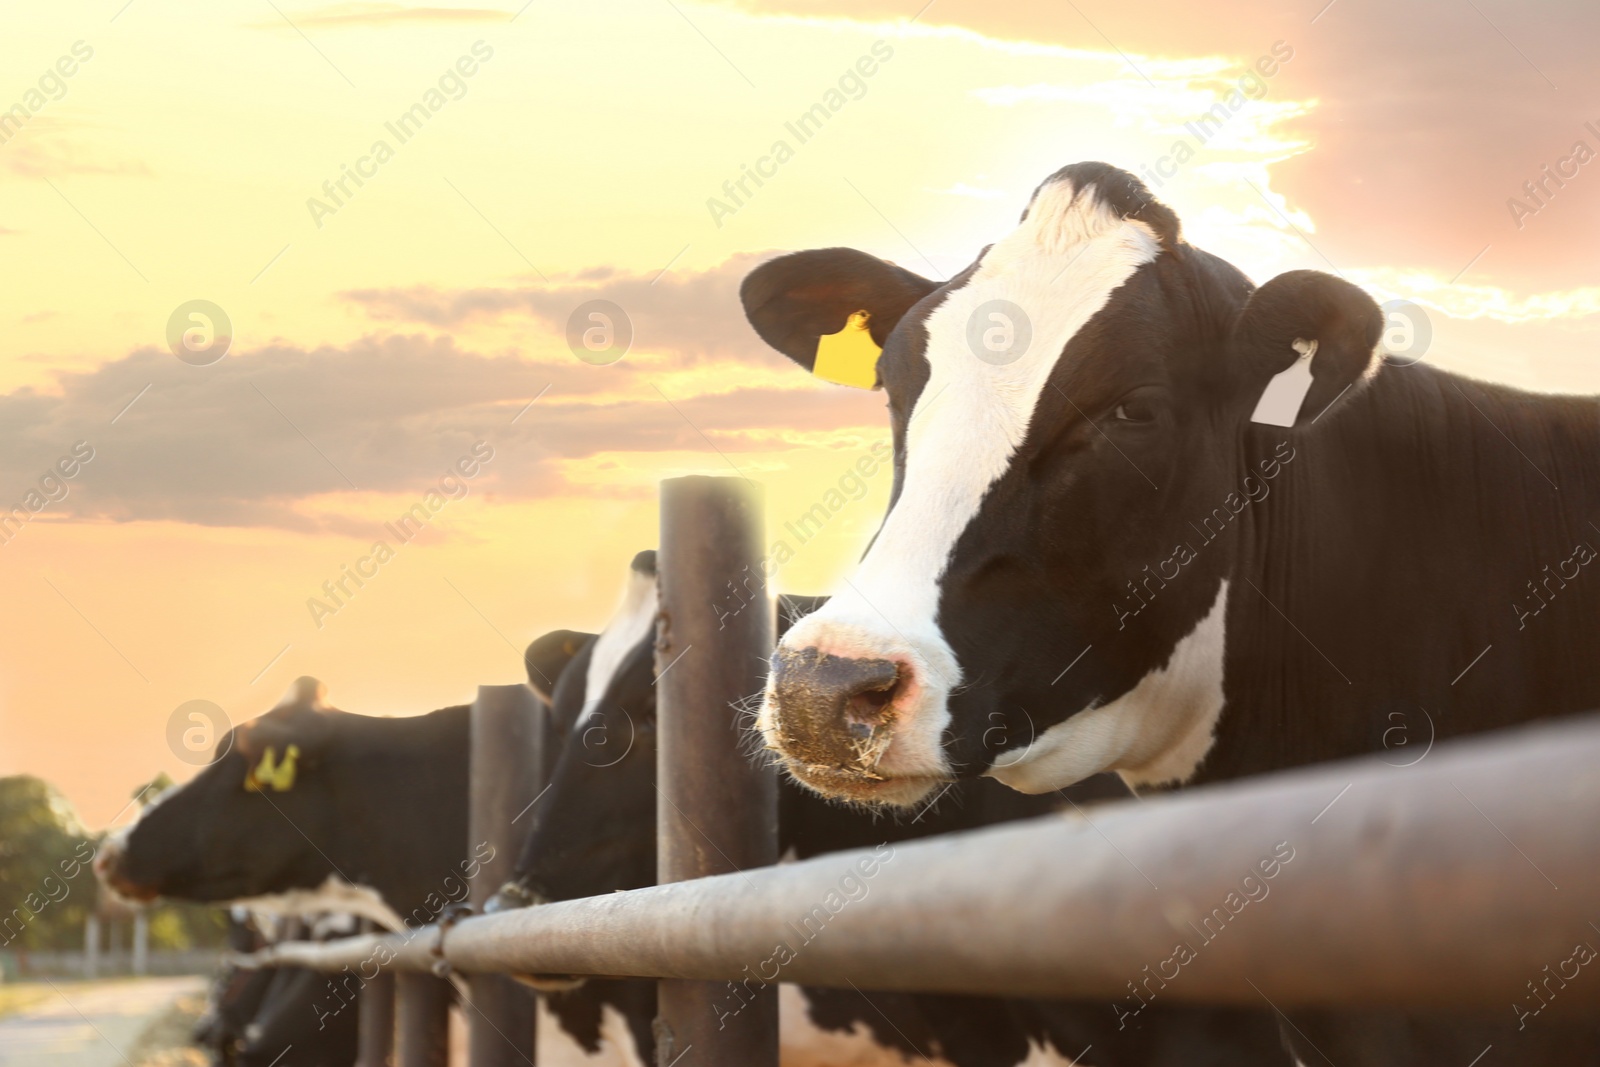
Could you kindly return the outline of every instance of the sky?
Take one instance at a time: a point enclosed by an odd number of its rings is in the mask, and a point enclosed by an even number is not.
[[[297,675],[321,677],[335,706],[372,715],[415,715],[522,677],[521,647],[550,628],[603,626],[633,553],[657,543],[657,481],[689,473],[743,476],[764,485],[769,535],[794,551],[774,577],[779,590],[823,593],[864,547],[885,507],[888,476],[847,482],[846,504],[805,542],[784,531],[888,438],[881,395],[817,383],[759,342],[740,315],[736,287],[750,268],[780,251],[846,244],[945,279],[1012,226],[1038,181],[1066,163],[1100,158],[1140,174],[1181,216],[1189,241],[1230,259],[1258,281],[1301,267],[1336,271],[1396,306],[1388,344],[1452,370],[1541,391],[1600,392],[1600,282],[1594,270],[1600,225],[1600,9],[1586,0],[1552,0],[1533,9],[1504,0],[1224,0],[1207,6],[1169,0],[628,0],[447,4],[66,0],[16,15],[0,43],[0,506],[46,501],[0,548],[0,774],[35,773],[59,785],[92,827],[122,818],[131,791],[163,769],[184,780],[202,763],[184,706],[207,700],[235,724],[267,710]],[[596,299],[621,309],[631,344],[609,363],[576,358],[568,323]],[[335,603],[322,589],[357,567],[372,576]],[[429,521],[401,538],[388,528],[421,501]],[[790,127],[820,102],[830,117],[802,138]]]

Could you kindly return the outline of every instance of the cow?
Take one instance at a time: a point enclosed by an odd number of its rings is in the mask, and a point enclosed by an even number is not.
[[[300,677],[273,710],[232,730],[219,741],[216,758],[192,780],[165,792],[131,825],[107,840],[95,862],[96,874],[114,893],[133,900],[171,899],[247,905],[259,913],[289,916],[343,913],[361,916],[390,931],[414,930],[431,922],[444,907],[467,897],[469,879],[493,852],[469,847],[467,821],[468,706],[457,706],[410,718],[379,718],[352,714],[330,707],[320,681]],[[325,975],[289,967],[279,974],[241,980],[246,987],[268,987],[244,1040],[232,1042],[237,1063],[254,1064],[257,1052],[298,1044],[297,1058],[336,1054],[353,1036],[361,984],[358,975]]]
[[[216,758],[189,782],[168,790],[102,848],[94,869],[115,892],[139,902],[162,897],[201,902],[238,902],[291,913],[348,912],[395,931],[427,924],[447,904],[466,897],[465,880],[488,856],[467,843],[468,706],[456,706],[413,717],[384,718],[351,714],[329,706],[322,682],[300,677],[272,710],[233,729],[219,741]]]
[[[192,1030],[192,1043],[208,1051],[216,1067],[350,1067],[356,1060],[358,1029],[356,1012],[327,1014],[317,1010],[318,1001],[326,996],[327,977],[309,969],[294,967],[249,969],[226,963],[215,980],[205,1011]],[[297,938],[295,931],[263,937],[265,923],[254,922],[245,908],[233,908],[229,923],[228,946],[235,953],[249,953],[275,942]],[[348,916],[327,916],[313,924],[312,938],[318,940],[354,932],[355,924]],[[297,920],[272,926],[303,926]]]
[[[213,980],[202,1015],[194,1024],[191,1033],[192,1043],[211,1052],[212,1062],[222,1067],[232,1067],[237,1044],[242,1042],[246,1027],[258,1012],[271,980],[271,972],[241,968],[230,964],[223,964]],[[248,953],[263,947],[265,942],[245,908],[234,908],[229,912],[226,946],[233,953]]]
[[[327,1012],[321,1008],[327,996],[328,975],[305,968],[285,967],[264,971],[269,983],[259,1009],[234,1047],[234,1067],[351,1067],[356,1062],[359,1036],[358,1013],[354,1011]]]
[[[274,971],[266,969],[250,969],[227,965],[214,981],[204,1012],[191,1031],[191,1041],[195,1045],[210,1052],[213,1063],[223,1067],[235,1067],[239,1050],[245,1040],[247,1028],[260,1010],[274,979]]]
[[[926,1055],[953,1067],[1068,1064],[1152,1067],[1287,1063],[1272,1019],[1265,1012],[1154,1005],[1131,1026],[1111,1006],[946,995],[881,993],[780,986],[781,1062],[787,1067],[834,1063],[899,1065]],[[641,553],[634,563],[623,612],[601,635],[626,634],[633,643],[610,672],[588,674],[580,718],[567,736],[549,787],[539,803],[511,885],[500,891],[499,906],[571,899],[656,884],[657,751],[653,620],[656,614],[653,556]],[[1125,789],[1108,775],[1074,787],[1069,796],[1027,796],[983,780],[961,784],[913,817],[886,822],[873,813],[828,802],[791,783],[779,784],[779,847],[787,858],[801,859],[836,850],[892,847],[892,843],[1055,812],[1063,806],[1125,796]],[[633,1040],[628,1063],[655,1062],[650,1022],[655,1008],[654,982],[608,980],[597,1005],[617,1035],[625,1022]],[[751,983],[731,983],[714,1008],[723,1021],[743,1010]],[[780,630],[821,603],[820,598],[780,597]]]
[[[467,896],[467,881],[493,854],[467,846],[469,706],[456,706],[410,718],[366,717],[331,708],[320,681],[302,677],[272,711],[235,729],[211,764],[190,782],[170,790],[102,848],[95,871],[116,893],[138,901],[166,897],[207,902],[245,902],[259,911],[291,915],[332,911],[354,913],[390,930],[416,929]],[[592,662],[608,671],[633,642],[632,630],[613,627],[609,636],[561,629],[534,640],[523,654],[530,687],[553,705],[557,738],[579,712]],[[603,996],[638,1018],[641,995],[653,1006],[653,990],[612,990],[622,983],[593,983],[541,1005],[540,1063],[592,1063],[584,1050],[613,1037],[617,1013],[607,1016],[600,1007]],[[346,1010],[362,984],[357,975],[321,975],[310,1011],[313,1023],[342,1024],[356,1015]],[[654,588],[653,554],[644,556],[650,579],[632,583],[617,613],[621,619],[635,618],[628,604]]]
[[[1600,576],[1583,573],[1600,539],[1600,407],[1593,398],[1540,396],[1380,355],[1385,315],[1364,291],[1332,274],[1296,269],[1255,287],[1238,268],[1184,241],[1177,216],[1132,175],[1100,162],[1061,168],[1037,187],[1018,225],[945,283],[853,250],[833,248],[785,255],[755,268],[740,287],[745,315],[761,338],[805,368],[880,386],[887,393],[896,468],[888,512],[872,544],[836,597],[790,630],[778,648],[757,721],[763,741],[796,780],[826,796],[904,808],[959,778],[987,777],[1039,794],[1109,770],[1140,790],[1187,787],[1376,751],[1400,729],[1420,743],[1600,706],[1600,671],[1591,649],[1600,611]],[[1525,1063],[1563,1061],[1477,1016],[1459,1034],[1503,1033],[1495,1048]],[[1321,1063],[1310,1043],[1332,1046],[1346,1013],[1294,1041],[1304,1063]],[[1385,1061],[1353,1048],[1338,1063]]]
[[[214,1000],[192,1033],[193,1043],[211,1054],[211,1062],[222,1067],[350,1067],[356,1060],[357,1012],[322,1013],[317,1010],[318,1002],[326,997],[327,976],[305,968],[285,967],[252,969],[231,967],[219,980]],[[325,1016],[327,1025],[318,1025]]]

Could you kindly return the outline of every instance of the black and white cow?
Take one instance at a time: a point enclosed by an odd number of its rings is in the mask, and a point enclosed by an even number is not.
[[[95,872],[117,892],[136,901],[162,897],[203,902],[243,902],[288,913],[349,912],[395,930],[427,924],[448,903],[466,897],[465,878],[486,856],[471,855],[467,842],[468,706],[456,706],[413,717],[384,718],[352,714],[328,706],[321,682],[301,677],[273,710],[240,726],[219,742],[217,758],[188,783],[170,790],[102,848]]]
[[[931,1062],[959,1067],[1072,1064],[1144,1067],[1287,1063],[1273,1020],[1263,1012],[1155,1005],[1126,1027],[1111,1006],[944,995],[875,993],[782,985],[780,989],[781,1062],[787,1067],[899,1065],[932,1056]],[[609,672],[590,672],[578,722],[568,736],[517,867],[517,882],[501,893],[524,903],[580,898],[656,884],[657,751],[653,622],[657,609],[650,553],[636,559],[623,609],[598,639],[601,647],[632,644]],[[1054,812],[1067,803],[1061,796],[1029,797],[988,781],[963,783],[915,816],[888,820],[861,809],[833,804],[785,781],[779,793],[779,849],[796,860],[844,849],[863,849]],[[654,982],[606,981],[604,987],[599,1009],[611,1022],[610,1053],[625,1022],[634,1045],[620,1062],[653,1063]],[[1115,778],[1104,777],[1074,787],[1069,798],[1084,803],[1127,795]],[[821,603],[817,598],[780,598],[780,630]],[[737,1013],[744,1003],[732,984],[719,1012]]]
[[[819,339],[866,310],[893,423],[896,475],[891,507],[875,542],[840,594],[786,635],[760,718],[765,738],[799,779],[830,795],[908,805],[953,778],[988,774],[1025,791],[1045,791],[1112,769],[1135,785],[1213,781],[1373,751],[1393,724],[1387,713],[1427,708],[1442,738],[1600,706],[1600,664],[1591,653],[1600,610],[1600,579],[1584,571],[1600,535],[1600,405],[1590,398],[1539,396],[1377,356],[1383,314],[1363,291],[1327,274],[1296,270],[1255,289],[1236,268],[1181,241],[1176,217],[1130,175],[1099,163],[1063,168],[1038,188],[1020,226],[946,284],[927,280],[858,252],[836,249],[787,255],[757,268],[742,286],[747,315],[765,340],[809,368]],[[1029,343],[999,356],[969,341],[969,326],[988,327],[1006,301],[1029,320]],[[1251,421],[1266,390],[1287,387],[1309,365],[1309,388],[1283,428]]]
[[[219,757],[191,782],[166,794],[101,851],[96,871],[116,892],[139,901],[161,896],[200,901],[244,901],[258,909],[290,915],[337,911],[357,914],[390,929],[418,928],[467,895],[467,878],[494,860],[480,849],[467,849],[468,706],[458,706],[407,719],[358,716],[328,707],[319,682],[301,678],[278,708],[236,729]],[[633,632],[622,626],[607,637],[566,630],[550,633],[530,644],[524,658],[532,688],[555,706],[558,733],[577,715],[591,664],[612,671]],[[539,1033],[540,1063],[600,1065],[590,1054],[615,1028],[600,1007],[603,999],[633,1009],[626,992],[608,994],[612,983],[596,983],[552,998]],[[312,1022],[350,1018],[345,985],[322,975]],[[618,616],[631,618],[626,601]],[[499,860],[509,871],[514,856]]]
[[[231,1066],[238,1045],[243,1041],[246,1027],[259,1011],[272,977],[270,972],[241,968],[225,963],[214,977],[203,1012],[191,1031],[192,1042],[211,1054],[212,1062],[222,1067]],[[234,909],[228,920],[227,947],[233,953],[248,953],[260,949],[266,943],[245,908]]]
[[[446,905],[466,898],[469,878],[491,855],[469,847],[467,836],[468,708],[462,705],[404,719],[349,714],[328,705],[320,681],[301,677],[273,710],[232,730],[219,744],[216,759],[189,782],[166,791],[130,826],[107,840],[95,862],[96,873],[114,892],[134,900],[171,899],[245,904],[262,913],[283,916],[358,915],[396,932],[430,923]],[[230,1050],[240,1067],[264,1066],[282,1052],[285,1064],[349,1064],[353,1059],[359,988],[344,988],[336,977],[294,967],[238,981],[263,998],[241,1039],[230,1039]]]
[[[267,983],[260,1006],[232,1048],[231,1067],[351,1067],[356,1063],[359,1037],[358,1013],[354,1010],[331,1012],[326,1009],[329,975],[304,968],[284,967],[260,971]]]
[[[934,282],[859,252],[833,248],[784,256],[755,269],[741,288],[746,315],[764,340],[810,370],[822,339],[864,312],[893,426],[896,470],[890,509],[871,548],[838,594],[781,642],[758,722],[765,741],[795,778],[826,796],[910,806],[954,779],[988,775],[1025,792],[1045,792],[1111,770],[1136,787],[1210,782],[1370,752],[1400,723],[1420,742],[1600,707],[1600,660],[1592,654],[1600,607],[1600,573],[1586,573],[1600,537],[1600,406],[1590,398],[1540,396],[1378,356],[1383,313],[1363,291],[1329,274],[1295,270],[1256,288],[1237,268],[1182,241],[1176,216],[1131,175],[1102,163],[1066,166],[1038,187],[1019,225],[948,282]],[[1538,1063],[1525,1038],[1496,1046],[1496,1054]]]
[[[356,1058],[357,1014],[351,1011],[330,1016],[326,1027],[318,1027],[317,1001],[326,997],[327,977],[303,968],[284,967],[255,969],[233,968],[220,980],[213,1002],[192,1034],[193,1043],[208,1053],[216,1067],[267,1067],[283,1056],[281,1067],[295,1067],[314,1062],[331,1067],[351,1067]]]
[[[226,964],[215,980],[204,1012],[192,1031],[192,1042],[208,1053],[215,1067],[350,1067],[356,1062],[358,1027],[356,1011],[333,1013],[318,1009],[327,996],[327,976],[299,967],[249,969]],[[262,928],[244,908],[235,908],[230,918],[228,949],[243,954],[299,934],[282,927],[304,928],[298,921],[271,922],[278,929],[273,939],[263,937]],[[354,933],[356,925],[347,915],[321,919],[312,931],[314,940]]]

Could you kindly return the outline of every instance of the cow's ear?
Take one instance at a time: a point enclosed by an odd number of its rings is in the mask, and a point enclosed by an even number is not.
[[[870,388],[877,384],[876,359],[887,338],[906,311],[939,284],[890,263],[853,249],[833,248],[789,254],[763,264],[746,277],[741,286],[741,298],[747,318],[764,341],[808,370],[833,381]]]
[[[279,754],[292,744],[305,754],[317,753],[325,746],[330,730],[330,715],[338,713],[326,701],[326,687],[316,678],[305,676],[295,680],[277,704],[266,713],[243,724],[234,731],[234,747],[253,764],[270,748]]]
[[[1282,274],[1255,290],[1239,314],[1233,331],[1232,348],[1238,390],[1249,398],[1252,422],[1283,427],[1304,426],[1314,421],[1376,370],[1384,315],[1368,293],[1341,279],[1318,271],[1302,270]]]
[[[552,703],[556,681],[571,661],[585,645],[596,638],[594,634],[570,630],[556,630],[535,639],[525,650],[524,659],[529,684],[546,704]]]

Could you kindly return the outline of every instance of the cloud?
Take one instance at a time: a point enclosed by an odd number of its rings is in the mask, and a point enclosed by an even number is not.
[[[568,320],[583,303],[597,299],[609,300],[623,308],[633,326],[633,349],[670,354],[691,363],[714,359],[755,359],[770,366],[775,357],[758,342],[741,315],[737,288],[746,274],[771,253],[737,255],[706,271],[629,274],[602,267],[559,278],[548,284],[527,287],[445,290],[424,286],[346,291],[341,297],[363,308],[373,320],[452,328],[510,317],[525,317],[564,337]]]
[[[0,168],[24,178],[51,178],[75,175],[149,176],[152,172],[142,160],[114,156],[101,145],[93,142],[104,138],[103,126],[57,114],[35,116],[0,152]]]
[[[59,141],[33,140],[9,149],[0,160],[5,169],[20,177],[39,179],[78,175],[150,176],[151,172],[147,164],[137,160],[113,160],[95,157],[93,153],[82,146]]]
[[[668,452],[737,455],[815,446],[819,435],[884,424],[881,395],[818,384],[755,338],[729,294],[750,263],[743,261],[657,283],[611,271],[594,271],[590,281],[567,279],[545,290],[396,291],[352,297],[379,314],[442,325],[461,324],[479,315],[528,314],[558,333],[572,303],[607,293],[639,314],[642,340],[663,356],[592,367],[566,352],[546,360],[468,351],[451,338],[400,334],[310,350],[281,344],[234,354],[209,367],[187,366],[167,352],[146,347],[86,372],[61,372],[52,392],[24,388],[0,397],[0,511],[16,502],[75,441],[88,440],[97,455],[52,515],[103,520],[173,520],[218,526],[267,526],[310,531],[352,528],[336,503],[350,494],[411,494],[425,489],[478,439],[494,445],[496,458],[479,484],[509,499],[530,499],[571,492],[563,472],[572,462],[603,454]],[[314,499],[333,495],[332,509]]]
[[[1180,0],[1081,9],[1052,0],[939,0],[905,33],[935,33],[953,26],[993,38],[1125,54],[1130,96],[1185,77],[1163,66],[1172,58],[1220,57],[1222,69],[1241,72],[1280,41],[1295,51],[1272,83],[1272,100],[1316,100],[1317,106],[1289,116],[1278,133],[1313,150],[1282,155],[1272,164],[1272,187],[1319,224],[1318,248],[1340,267],[1419,267],[1453,277],[1485,250],[1465,278],[1523,291],[1570,289],[1591,282],[1593,233],[1600,224],[1600,162],[1589,164],[1519,230],[1507,202],[1582,140],[1600,154],[1600,108],[1600,66],[1592,61],[1592,43],[1600,34],[1600,7],[1587,0],[1555,0],[1534,10],[1505,3],[1459,4],[1445,0],[1418,0],[1381,7],[1345,2],[1291,12],[1272,0],[1226,0],[1220,5],[1196,5]],[[906,5],[896,0],[724,0],[751,13],[905,23]],[[988,98],[994,103],[1070,106],[1090,87],[998,87]],[[1113,160],[1131,169],[1143,161]],[[1059,162],[1075,159],[1068,145]]]
[[[1376,268],[1350,272],[1350,279],[1378,297],[1401,297],[1436,308],[1457,319],[1490,319],[1511,324],[1539,321],[1583,319],[1600,315],[1600,286],[1577,287],[1569,290],[1521,295],[1498,286],[1454,283],[1440,276],[1423,271]]]

